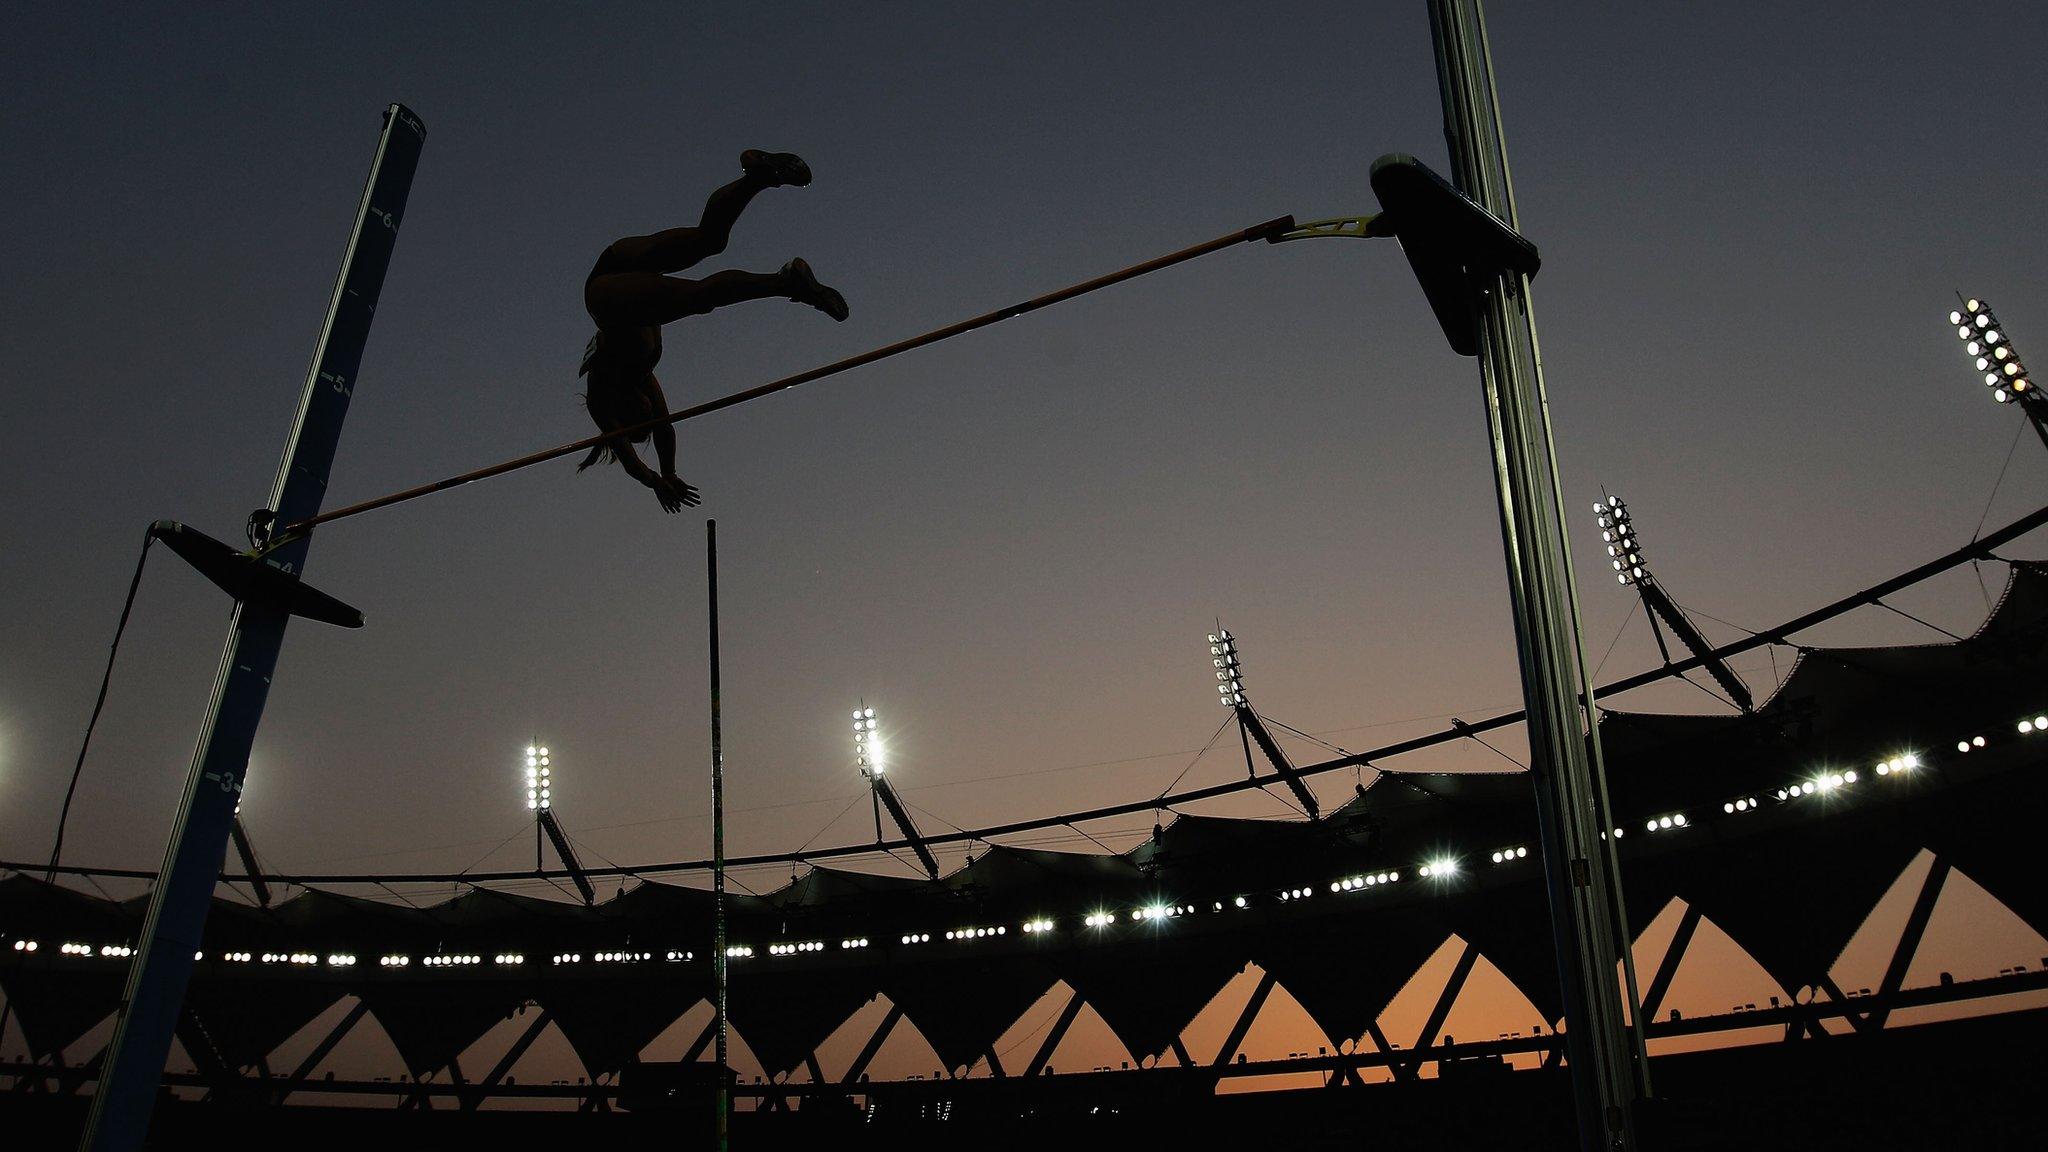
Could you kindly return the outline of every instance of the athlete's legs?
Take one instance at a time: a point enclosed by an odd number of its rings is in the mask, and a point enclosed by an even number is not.
[[[636,273],[667,273],[682,270],[726,250],[732,227],[753,197],[770,184],[751,174],[715,190],[707,202],[698,226],[667,229],[650,235],[622,238],[607,248],[592,271],[593,278],[606,275]]]
[[[811,306],[842,322],[848,316],[848,307],[841,294],[819,282],[806,261],[793,259],[777,273],[769,274],[732,270],[718,272],[697,280],[641,272],[593,276],[585,285],[586,306],[601,329],[655,328],[683,317],[703,314],[732,303],[765,298],[784,298]]]
[[[751,149],[742,154],[743,177],[715,190],[709,197],[696,227],[671,228],[651,235],[623,238],[606,249],[591,276],[633,272],[666,273],[678,272],[726,249],[733,225],[756,194],[767,188],[810,184],[811,172],[802,159],[790,153],[774,153]]]
[[[699,280],[641,272],[595,276],[586,287],[586,304],[602,328],[624,327],[635,328],[657,327],[683,317],[707,313],[719,307],[748,300],[790,296],[794,285],[784,274],[764,274],[732,270],[718,272]]]

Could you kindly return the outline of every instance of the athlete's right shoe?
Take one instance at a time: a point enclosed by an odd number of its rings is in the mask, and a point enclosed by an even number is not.
[[[768,186],[808,186],[812,180],[812,174],[807,164],[795,154],[786,152],[770,152],[749,148],[742,153],[741,161],[744,173],[760,179]]]
[[[794,258],[783,267],[781,274],[789,283],[790,298],[797,302],[808,304],[834,319],[843,322],[848,318],[849,308],[843,296],[837,291],[820,283],[806,261],[801,258]]]

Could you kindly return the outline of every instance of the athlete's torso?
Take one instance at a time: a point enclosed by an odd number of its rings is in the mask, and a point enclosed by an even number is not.
[[[593,335],[584,352],[578,374],[586,378],[586,406],[600,427],[607,429],[645,421],[661,414],[658,387],[653,385],[652,371],[662,358],[663,344],[659,327],[602,329]],[[645,440],[644,432],[634,440]]]
[[[661,359],[664,347],[660,327],[601,329],[594,333],[584,351],[578,375],[595,376],[601,372],[610,377],[642,376],[651,372]]]

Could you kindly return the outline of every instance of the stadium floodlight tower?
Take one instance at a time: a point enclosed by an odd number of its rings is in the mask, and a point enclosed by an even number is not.
[[[1255,742],[1273,766],[1276,773],[1289,787],[1311,820],[1319,819],[1320,813],[1316,798],[1250,703],[1244,687],[1236,637],[1219,624],[1218,631],[1207,635],[1220,703],[1233,709],[1245,748],[1247,767],[1251,767],[1250,743]]]
[[[1713,648],[1674,600],[1666,593],[1647,567],[1628,506],[1618,496],[1606,495],[1594,504],[1597,520],[1610,564],[1622,586],[1635,588],[1643,601],[1655,639],[1666,664],[1671,664],[1670,651],[1657,621],[1661,619],[1683,646],[1697,658],[1743,713],[1754,711],[1753,698],[1745,683]]]
[[[886,775],[883,744],[879,732],[879,719],[874,708],[866,707],[864,703],[853,711],[854,742],[859,770],[871,786],[877,841],[884,840],[881,813],[884,807],[932,880],[938,879],[939,869],[937,862]]]
[[[1951,311],[1948,316],[1982,380],[1998,403],[2016,403],[2026,415],[2044,446],[2048,448],[2048,401],[2032,383],[2027,369],[1988,304],[1980,299],[1964,299],[1959,295],[1960,309]]]
[[[525,750],[524,792],[527,809],[534,813],[536,824],[536,872],[542,868],[541,838],[544,833],[587,906],[594,903],[594,890],[573,848],[556,818],[552,805],[552,756],[549,748],[536,742],[528,745]]]

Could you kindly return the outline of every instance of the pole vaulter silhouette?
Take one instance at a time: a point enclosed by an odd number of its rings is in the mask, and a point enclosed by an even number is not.
[[[848,318],[848,305],[839,292],[820,283],[802,258],[792,259],[776,274],[726,269],[696,280],[670,275],[725,251],[733,224],[756,194],[767,188],[810,185],[812,172],[798,155],[749,149],[741,155],[742,177],[710,194],[698,225],[616,240],[603,251],[585,281],[584,305],[598,327],[584,353],[578,375],[586,378],[585,407],[603,433],[633,428],[668,413],[668,404],[653,371],[663,352],[661,325],[738,302],[767,298],[784,298],[811,306],[840,322]],[[577,470],[614,458],[633,479],[654,492],[667,513],[700,504],[699,489],[681,480],[675,472],[676,439],[673,425],[663,423],[610,437],[589,450]],[[633,445],[651,437],[661,470],[658,474],[640,459]]]

